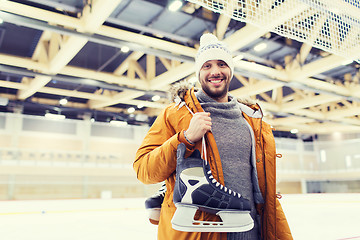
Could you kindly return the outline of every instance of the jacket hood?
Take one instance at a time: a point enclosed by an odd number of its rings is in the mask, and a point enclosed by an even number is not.
[[[183,101],[187,91],[192,88],[194,87],[190,82],[186,81],[181,81],[177,83],[176,83],[171,86],[169,90],[169,94],[170,102],[177,102],[179,98]],[[195,90],[196,91],[197,91],[196,87]]]
[[[184,101],[184,97],[186,93],[189,89],[194,88],[195,93],[199,89],[195,87],[190,82],[186,81],[182,81],[172,85],[170,89],[169,88],[170,100],[172,102],[176,102],[180,99],[182,101]],[[257,102],[251,99],[245,98],[237,98],[237,101],[249,107],[252,106],[257,105]]]

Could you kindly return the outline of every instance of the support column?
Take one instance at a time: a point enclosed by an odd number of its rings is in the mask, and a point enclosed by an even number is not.
[[[83,184],[82,191],[83,189],[82,193],[82,197],[85,199],[89,197],[88,194],[89,183],[88,182],[88,176],[85,176],[83,177],[82,186]]]
[[[307,183],[306,179],[303,179],[302,177],[301,182],[301,192],[302,194],[306,194],[307,192]]]
[[[14,196],[15,180],[15,175],[9,175],[8,178],[8,190],[7,199],[10,200],[14,200]]]
[[[14,112],[14,114],[7,114],[5,126],[6,131],[11,133],[12,136],[10,141],[11,141],[10,147],[14,149],[15,150],[17,150],[19,146],[19,136],[22,130],[23,118],[22,112],[22,108],[20,105],[19,107],[15,107]]]

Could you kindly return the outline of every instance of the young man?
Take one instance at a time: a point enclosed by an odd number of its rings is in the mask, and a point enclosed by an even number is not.
[[[262,121],[262,112],[258,105],[240,101],[228,94],[230,82],[233,76],[234,68],[231,54],[224,44],[211,34],[204,34],[200,40],[200,46],[195,61],[196,74],[201,85],[201,90],[181,88],[175,90],[174,98],[176,102],[164,109],[153,124],[137,152],[134,166],[138,179],[144,183],[149,184],[165,181],[167,190],[162,204],[158,232],[158,239],[268,239],[272,240],[279,239],[283,240],[292,239],[291,233],[284,214],[276,197],[276,159],[275,144],[271,127]],[[172,229],[171,221],[176,209],[173,200],[173,195],[176,176],[177,148],[180,143],[185,144],[187,157],[197,149],[201,152],[203,135],[206,139],[207,159],[213,176],[219,183],[240,194],[250,201],[251,209],[250,214],[254,222],[254,226],[251,230],[243,232],[183,232]],[[215,215],[205,212],[198,212],[196,218],[200,220],[212,221],[218,219]]]

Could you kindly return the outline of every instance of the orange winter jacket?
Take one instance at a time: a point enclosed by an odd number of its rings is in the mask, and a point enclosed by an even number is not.
[[[189,144],[184,137],[184,131],[188,128],[192,115],[188,109],[181,103],[173,103],[163,110],[157,118],[149,130],[136,154],[136,156],[133,166],[139,180],[146,184],[158,183],[165,180],[167,189],[161,209],[160,219],[158,227],[158,239],[163,240],[170,240],[174,239],[179,240],[192,240],[209,239],[214,240],[227,238],[226,233],[216,232],[183,232],[172,229],[171,220],[175,212],[176,208],[173,202],[173,193],[176,176],[175,172],[176,168],[176,153],[178,144],[182,142],[187,146],[187,152],[186,156],[188,156],[196,149],[201,150],[201,141],[195,144],[195,146]],[[264,203],[256,202],[256,207],[261,220],[262,239],[267,240],[273,240],[277,239],[284,240],[293,239],[286,219],[280,204],[276,196],[276,160],[275,143],[271,128],[270,126],[262,121],[262,115],[261,110],[258,105],[249,106],[239,103],[244,117],[247,121],[253,130],[253,145],[255,145],[255,153],[256,157],[253,161],[256,169],[255,173],[257,188]],[[207,157],[214,177],[222,184],[224,184],[224,180],[219,152],[217,148],[213,134],[209,132],[205,135],[208,156]],[[186,91],[181,98],[182,100],[194,113],[203,111],[194,93],[194,88]],[[197,219],[211,221],[218,220],[217,216],[204,212],[197,212]]]

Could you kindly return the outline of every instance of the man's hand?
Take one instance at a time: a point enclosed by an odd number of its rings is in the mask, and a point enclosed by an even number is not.
[[[200,140],[205,134],[207,132],[211,130],[211,124],[212,126],[210,115],[210,113],[206,112],[198,112],[193,115],[188,128],[186,131],[186,137],[192,142],[196,142]]]

